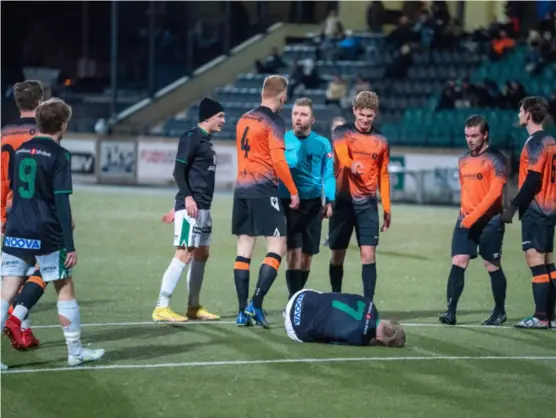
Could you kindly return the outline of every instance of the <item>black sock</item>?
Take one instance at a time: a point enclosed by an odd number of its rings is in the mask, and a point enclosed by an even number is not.
[[[501,314],[505,313],[505,304],[507,281],[502,268],[497,270],[489,273],[491,280],[491,286],[494,300],[495,304],[495,309],[496,313]]]
[[[297,291],[301,290],[302,272],[301,270],[286,270],[286,281],[288,289],[289,295],[289,300]]]
[[[376,263],[370,264],[362,264],[362,271],[363,291],[364,297],[368,299],[373,300],[374,296],[377,278],[376,267]]]
[[[329,264],[329,273],[330,281],[332,292],[341,293],[342,287],[343,273],[344,273],[343,269],[343,265],[337,265]]]
[[[547,320],[548,311],[549,293],[551,284],[546,265],[542,265],[534,266],[530,268],[533,279],[532,286],[535,305],[535,313],[534,315],[537,319],[545,321]]]
[[[234,278],[239,307],[239,311],[244,311],[247,305],[248,298],[249,292],[249,271],[250,259],[245,257],[237,256],[234,266]]]
[[[46,286],[46,283],[43,281],[39,270],[35,270],[35,271],[27,280],[24,284],[20,292],[14,302],[14,308],[18,305],[22,305],[30,311],[38,301],[43,294]]]
[[[267,253],[259,272],[259,276],[256,289],[252,299],[255,308],[262,308],[263,299],[270,289],[275,280],[281,262],[281,258],[278,254],[272,253]]]
[[[551,281],[552,286],[550,287],[549,296],[549,303],[548,307],[549,313],[549,320],[556,320],[556,267],[554,263],[546,265]]]
[[[304,289],[308,280],[308,279],[310,272],[311,271],[302,271],[302,276],[299,290],[300,290]]]
[[[447,292],[448,307],[448,311],[455,314],[457,307],[458,302],[464,288],[464,277],[465,269],[456,265],[452,265],[448,281]]]

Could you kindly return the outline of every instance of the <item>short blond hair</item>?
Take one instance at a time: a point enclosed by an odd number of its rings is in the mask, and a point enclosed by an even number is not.
[[[353,100],[353,107],[356,109],[365,109],[378,110],[379,106],[379,99],[378,95],[374,92],[368,91],[363,91],[357,94]]]
[[[297,99],[294,104],[296,106],[302,106],[307,107],[311,110],[311,114],[313,110],[312,107],[312,101],[311,99],[306,97],[302,97],[302,98]]]
[[[405,331],[403,327],[399,322],[395,321],[386,320],[381,322],[383,323],[382,332],[381,342],[385,345],[389,347],[397,347],[399,348],[404,346],[406,341],[406,336]]]
[[[282,76],[278,75],[273,75],[266,77],[264,81],[262,93],[263,98],[275,98],[286,92],[288,86],[288,82],[286,78]]]

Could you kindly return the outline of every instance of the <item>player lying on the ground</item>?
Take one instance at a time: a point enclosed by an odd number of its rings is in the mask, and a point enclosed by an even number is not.
[[[211,140],[211,135],[216,132],[220,132],[225,121],[224,109],[221,104],[205,97],[199,105],[199,121],[198,125],[182,135],[179,141],[174,170],[174,177],[179,188],[175,201],[175,209],[162,217],[163,222],[174,221],[174,239],[175,255],[163,276],[157,305],[152,314],[153,320],[157,322],[184,322],[189,319],[216,320],[221,318],[209,312],[200,305],[200,294],[206,263],[208,259],[212,230],[212,222],[210,210],[214,194],[215,185],[216,155]],[[187,277],[188,287],[188,302],[187,317],[178,314],[169,308],[170,299],[181,277],[183,271],[188,263],[190,264]]]
[[[502,216],[504,221],[510,223],[517,210],[521,221],[522,249],[533,277],[532,282],[535,311],[533,315],[525,318],[514,326],[522,328],[546,329],[550,327],[556,328],[556,319],[554,313],[554,308],[556,297],[556,269],[553,255],[556,220],[556,140],[543,129],[543,123],[548,114],[548,104],[542,97],[526,97],[521,101],[518,117],[520,125],[526,129],[529,136],[526,141],[521,153],[519,171],[519,192],[505,210]]]
[[[68,365],[73,366],[100,359],[105,353],[102,349],[95,350],[83,347],[81,343],[81,338],[79,306],[75,297],[72,269],[77,264],[77,255],[74,245],[72,226],[71,208],[69,196],[72,192],[71,163],[70,153],[59,145],[71,117],[71,107],[61,100],[54,98],[41,104],[36,111],[37,136],[23,144],[15,153],[10,168],[11,182],[10,186],[14,194],[13,203],[7,223],[2,251],[1,324],[3,328],[7,319],[9,306],[15,297],[26,272],[38,262],[44,282],[52,281],[58,295],[58,319],[62,327],[68,350]],[[4,364],[0,364],[3,371],[7,368]]]
[[[391,347],[404,347],[406,340],[405,330],[397,321],[381,320],[373,302],[359,295],[335,293],[324,293],[313,290],[303,289],[295,294],[286,305],[285,328],[288,336],[298,342],[309,342],[332,343],[361,346],[376,345]]]

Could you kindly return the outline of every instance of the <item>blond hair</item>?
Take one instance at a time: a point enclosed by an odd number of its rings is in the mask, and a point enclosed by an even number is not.
[[[356,109],[365,109],[378,110],[379,104],[379,99],[378,95],[374,92],[368,91],[363,91],[357,94],[353,100],[353,107]]]
[[[295,106],[299,106],[308,107],[311,115],[313,114],[312,101],[310,98],[304,97],[296,100],[294,104]]]
[[[286,92],[288,86],[288,82],[286,78],[282,76],[278,75],[272,75],[265,78],[263,85],[262,96],[265,99],[277,98],[277,97]]]
[[[405,331],[403,327],[400,323],[396,321],[385,320],[380,322],[383,323],[381,341],[383,344],[389,347],[404,347],[406,340],[406,336]]]
[[[296,100],[295,103],[296,106],[304,106],[309,107],[312,111],[312,101],[311,99],[306,97],[303,97]]]

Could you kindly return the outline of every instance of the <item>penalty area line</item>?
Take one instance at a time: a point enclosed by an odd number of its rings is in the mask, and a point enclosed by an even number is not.
[[[148,364],[123,364],[91,366],[64,367],[60,367],[37,369],[16,369],[4,371],[0,374],[20,374],[77,371],[120,370],[127,369],[146,369],[165,368],[188,367],[207,367],[230,366],[257,365],[275,364],[324,363],[359,362],[392,362],[415,361],[476,361],[474,360],[505,361],[515,360],[522,361],[529,361],[533,360],[540,361],[556,360],[556,356],[429,356],[423,357],[409,356],[407,357],[379,357],[313,358],[283,359],[265,360],[252,360],[191,362]]]

